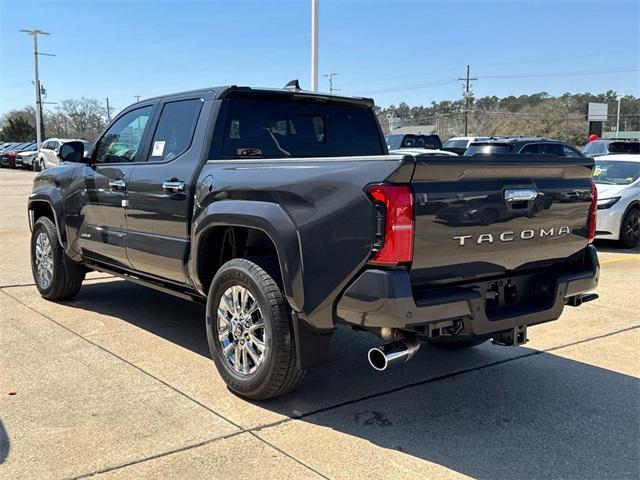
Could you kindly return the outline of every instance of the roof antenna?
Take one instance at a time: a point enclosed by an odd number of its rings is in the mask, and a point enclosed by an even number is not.
[[[299,84],[299,83],[298,79],[294,79],[287,83],[284,87],[284,89],[291,91],[300,91],[302,90]]]

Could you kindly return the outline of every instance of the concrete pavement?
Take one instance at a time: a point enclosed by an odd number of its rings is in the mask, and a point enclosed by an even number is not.
[[[559,321],[530,329],[527,347],[508,348],[485,345],[467,351],[445,352],[425,346],[409,364],[384,373],[374,372],[366,363],[366,350],[378,341],[372,336],[341,329],[335,337],[332,364],[311,370],[301,388],[287,397],[257,404],[241,400],[228,392],[208,357],[202,307],[101,274],[92,273],[73,302],[53,303],[40,298],[33,284],[29,264],[26,201],[34,173],[2,169],[0,173],[0,260],[3,266],[0,289],[0,478],[74,478],[94,475],[119,478],[445,478],[466,476],[480,478],[636,478],[640,473],[640,354],[640,316],[639,311],[640,253],[599,244],[602,271],[599,299],[579,308],[567,308]]]

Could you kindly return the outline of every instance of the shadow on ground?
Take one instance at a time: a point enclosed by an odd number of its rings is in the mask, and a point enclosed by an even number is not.
[[[444,352],[427,347],[420,350],[416,359],[399,369],[378,374],[370,369],[363,360],[367,350],[376,340],[371,336],[342,329],[335,335],[333,344],[334,362],[310,371],[305,382],[293,395],[255,405],[311,424],[329,428],[417,458],[440,464],[455,471],[477,478],[636,478],[640,470],[640,410],[638,406],[640,383],[636,378],[527,348],[512,349],[486,345],[463,352]],[[203,356],[209,356],[203,322],[205,307],[118,280],[109,282],[85,284],[76,300],[67,305],[116,317]],[[306,453],[313,455],[313,446]]]
[[[8,456],[10,449],[10,443],[8,435],[5,429],[2,421],[0,419],[0,465],[3,464]]]

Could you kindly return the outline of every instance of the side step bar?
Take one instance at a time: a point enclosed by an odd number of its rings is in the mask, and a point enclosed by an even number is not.
[[[91,262],[84,263],[89,269],[113,275],[136,284],[157,290],[180,298],[199,303],[206,303],[206,298],[191,292],[186,289],[178,287],[174,288],[168,285],[148,279],[142,277],[128,272],[108,268]]]

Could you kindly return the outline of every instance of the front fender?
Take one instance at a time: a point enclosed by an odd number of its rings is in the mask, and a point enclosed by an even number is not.
[[[47,204],[53,213],[55,223],[59,241],[66,249],[67,239],[66,231],[64,228],[64,221],[63,200],[58,189],[52,185],[44,185],[46,186],[36,187],[29,196],[28,203],[29,224],[32,231],[33,227],[33,217],[30,213],[33,209],[35,204],[39,202]]]
[[[189,274],[198,292],[206,296],[207,293],[200,281],[201,274],[198,270],[198,262],[201,240],[211,228],[222,226],[244,227],[253,228],[263,231],[271,240],[276,248],[285,294],[290,306],[296,311],[301,312],[304,307],[304,290],[302,278],[303,268],[300,252],[300,244],[297,230],[293,222],[281,207],[274,203],[258,201],[240,200],[221,200],[210,204],[204,209],[200,213],[193,223],[191,258],[189,265]]]

